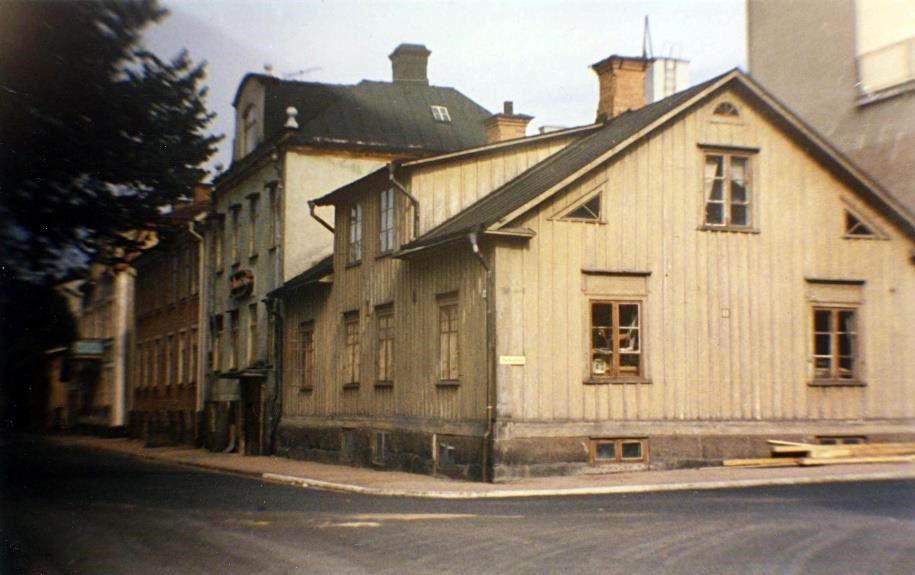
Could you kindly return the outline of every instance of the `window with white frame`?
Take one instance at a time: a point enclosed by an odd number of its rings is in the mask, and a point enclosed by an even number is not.
[[[388,188],[380,192],[379,197],[379,253],[386,253],[392,251],[395,247],[395,219],[394,188]]]
[[[706,226],[728,229],[745,229],[751,226],[750,156],[732,153],[715,152],[705,154],[704,173],[705,208],[704,222]]]
[[[256,194],[249,196],[249,220],[248,243],[248,253],[249,257],[257,256],[257,227],[259,212],[259,196]]]
[[[253,151],[256,147],[258,142],[257,117],[257,108],[252,104],[245,108],[242,120],[243,124],[242,129],[242,139],[243,145],[242,156],[246,155]]]
[[[362,207],[361,203],[357,203],[350,207],[349,213],[348,230],[349,233],[347,255],[347,263],[356,263],[361,261],[362,257]]]
[[[436,122],[446,123],[450,123],[451,119],[450,114],[447,107],[439,105],[432,105],[431,110],[433,118]]]

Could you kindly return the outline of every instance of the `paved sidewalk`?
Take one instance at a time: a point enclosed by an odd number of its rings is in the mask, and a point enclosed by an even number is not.
[[[559,477],[521,479],[507,483],[492,484],[457,480],[393,471],[325,464],[270,456],[243,456],[236,454],[213,453],[206,450],[183,447],[146,448],[140,441],[82,436],[52,436],[45,439],[56,445],[98,449],[169,463],[253,476],[267,480],[314,488],[375,495],[452,499],[464,499],[628,493],[659,491],[699,490],[781,485],[899,479],[915,479],[915,463],[834,465],[814,467],[751,469],[712,467],[697,469],[582,475]]]

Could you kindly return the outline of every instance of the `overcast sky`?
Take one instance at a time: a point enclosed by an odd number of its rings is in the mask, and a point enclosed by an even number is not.
[[[265,63],[272,64],[274,75],[309,81],[350,84],[365,79],[390,81],[389,53],[401,42],[422,43],[430,49],[429,74],[431,84],[455,87],[494,113],[501,110],[503,100],[514,100],[516,112],[534,116],[531,126],[551,125],[572,126],[593,122],[597,99],[597,80],[588,66],[612,54],[641,55],[644,17],[649,16],[654,55],[670,55],[689,60],[691,85],[734,67],[746,65],[744,0],[606,0],[601,2],[529,0],[487,2],[464,0],[438,1],[400,1],[212,0],[161,0],[171,13],[161,25],[149,29],[145,37],[147,46],[160,56],[169,57],[186,47],[195,61],[208,61],[209,106],[218,114],[213,131],[227,134],[215,163],[229,164],[234,112],[231,103],[240,80],[246,72],[263,72]]]

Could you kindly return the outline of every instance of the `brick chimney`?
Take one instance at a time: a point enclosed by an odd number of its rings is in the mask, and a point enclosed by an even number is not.
[[[486,129],[487,141],[490,143],[494,143],[512,139],[521,138],[525,136],[527,126],[534,117],[526,115],[515,114],[513,108],[513,102],[509,101],[504,102],[503,112],[491,116],[484,121],[484,125]]]
[[[645,78],[651,59],[640,57],[628,57],[613,55],[591,66],[599,79],[599,99],[596,117],[598,122],[612,118],[628,110],[637,109],[645,105]]]
[[[404,43],[399,45],[389,56],[392,63],[392,69],[393,83],[419,83],[429,85],[427,72],[428,58],[431,53],[424,45]]]

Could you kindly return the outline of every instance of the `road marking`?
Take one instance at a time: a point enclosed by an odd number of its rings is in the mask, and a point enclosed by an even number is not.
[[[353,522],[332,523],[326,524],[321,527],[335,527],[356,528],[360,528],[369,527],[373,528],[381,526],[381,523],[377,522],[369,521],[351,521]]]
[[[380,514],[360,514],[347,516],[358,521],[412,521],[435,520],[465,519],[478,517],[476,514],[446,513],[384,513]]]

